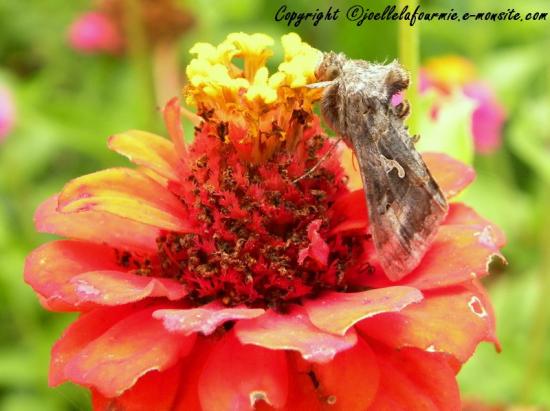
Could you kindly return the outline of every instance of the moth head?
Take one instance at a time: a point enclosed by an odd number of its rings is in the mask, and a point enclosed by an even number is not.
[[[347,58],[341,53],[328,52],[330,53],[324,53],[315,71],[316,78],[320,81],[329,81],[333,80],[340,75],[343,65]]]

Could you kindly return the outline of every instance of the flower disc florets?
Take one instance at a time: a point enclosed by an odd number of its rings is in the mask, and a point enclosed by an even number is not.
[[[298,182],[293,182],[314,166],[331,145],[315,126],[306,126],[305,137],[297,147],[295,152],[277,151],[269,161],[256,164],[241,161],[233,145],[224,142],[218,131],[206,122],[198,134],[189,154],[189,169],[178,193],[188,213],[188,220],[196,230],[192,233],[167,233],[158,239],[159,254],[163,275],[184,283],[197,303],[219,298],[227,305],[242,304],[277,307],[283,302],[297,299],[324,289],[346,290],[345,271],[367,236],[362,234],[344,239],[337,235],[330,235],[329,210],[339,196],[347,192],[343,170],[336,160],[326,160],[312,173]]]

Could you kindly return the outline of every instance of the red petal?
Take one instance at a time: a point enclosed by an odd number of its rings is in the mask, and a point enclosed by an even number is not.
[[[325,331],[335,334],[343,335],[358,321],[386,312],[399,311],[409,304],[420,301],[423,293],[412,287],[402,287],[398,286],[353,293],[342,293],[332,292],[324,294],[314,300],[305,301],[304,306],[311,321],[314,325]]]
[[[170,180],[176,181],[178,178],[177,171],[177,166],[178,160],[173,143],[157,135],[148,132],[136,130],[131,130],[124,133],[117,134],[109,138],[108,143],[109,148],[126,157],[135,164],[147,167]]]
[[[61,338],[57,341],[52,349],[51,360],[49,374],[49,383],[52,387],[58,385],[68,380],[65,374],[65,367],[68,362],[84,348],[87,344],[100,336],[115,324],[132,313],[135,308],[128,306],[122,306],[105,309],[101,308],[82,315],[66,329]]]
[[[179,104],[179,99],[176,97],[169,100],[164,109],[163,114],[166,127],[175,147],[176,152],[181,160],[187,156],[185,145],[183,129],[181,123],[181,108]]]
[[[58,195],[51,197],[41,204],[36,211],[34,218],[36,229],[39,231],[76,239],[85,240],[96,243],[104,243],[122,249],[133,249],[151,251],[157,251],[156,239],[159,235],[159,230],[155,227],[143,224],[101,211],[90,211],[65,214],[57,211]]]
[[[199,379],[205,364],[208,359],[213,348],[218,344],[219,340],[211,338],[205,338],[198,336],[193,350],[186,358],[182,360],[182,367],[183,372],[181,378],[180,387],[178,391],[178,397],[172,411],[204,411],[200,405],[199,392]]]
[[[118,397],[112,398],[105,397],[95,390],[92,390],[92,402],[94,411],[118,410],[135,411],[168,411],[172,409],[172,405],[176,396],[180,379],[181,369],[179,364],[163,372],[153,371],[141,377],[133,387]]]
[[[317,394],[322,404],[322,410],[346,411],[359,410],[365,410],[372,402],[378,389],[379,377],[380,372],[373,351],[363,339],[359,338],[356,346],[349,350],[340,353],[328,364],[313,364],[312,369],[319,384]]]
[[[484,276],[488,274],[488,266],[494,257],[504,259],[499,250],[498,240],[487,227],[450,225],[441,226],[434,242],[417,268],[399,283],[425,290],[438,288],[460,284],[460,283]]]
[[[234,320],[255,318],[262,315],[265,311],[262,309],[253,309],[245,307],[241,307],[227,308],[219,303],[215,302],[198,308],[190,309],[169,309],[159,310],[152,314],[154,318],[162,320],[165,328],[169,331],[188,335],[200,332],[205,335],[213,333],[219,326],[228,321]]]
[[[480,231],[486,230],[484,236],[490,236],[492,242],[498,247],[502,247],[506,243],[506,239],[505,235],[500,228],[482,217],[473,209],[462,203],[452,203],[449,208],[449,212],[443,225],[457,225],[474,226],[480,228]]]
[[[252,344],[275,350],[295,350],[300,352],[304,359],[315,362],[326,362],[332,360],[337,353],[350,348],[355,345],[357,338],[353,329],[344,336],[338,336],[326,333],[317,328],[310,322],[304,309],[295,305],[289,313],[279,314],[270,310],[262,316],[252,320],[240,321],[235,327],[236,335],[243,344]]]
[[[339,232],[361,230],[365,230],[368,225],[368,216],[365,195],[363,189],[353,191],[338,198],[331,208],[330,212],[332,229],[330,234],[335,234]]]
[[[228,333],[213,349],[200,377],[198,386],[200,402],[204,411],[239,410],[254,410],[255,401],[263,400],[276,408],[282,407],[285,403],[287,398],[288,380],[287,362],[283,351],[274,351],[251,345],[242,345],[235,337],[233,333]]]
[[[306,257],[310,257],[319,264],[324,267],[327,265],[329,250],[328,246],[319,233],[322,222],[322,220],[318,219],[310,223],[307,228],[307,233],[310,243],[308,247],[300,250],[298,256],[298,264],[302,264]]]
[[[66,213],[85,211],[103,211],[138,222],[173,231],[189,231],[184,219],[184,210],[178,199],[160,185],[136,170],[121,168],[113,168],[94,173],[74,179],[65,186],[59,197],[59,211]]]
[[[475,171],[469,166],[445,154],[439,153],[422,153],[422,157],[446,198],[450,198],[456,195],[470,184],[475,179]]]
[[[415,411],[438,411],[442,410],[451,411],[460,411],[460,398],[454,372],[445,355],[436,353],[428,353],[414,349],[406,349],[393,351],[377,347],[375,351],[380,371],[380,381],[379,388],[373,403],[367,410],[372,411],[394,411],[398,410]]]
[[[393,348],[414,347],[431,352],[440,352],[451,354],[461,362],[465,362],[473,353],[479,342],[484,341],[494,341],[494,319],[484,305],[479,295],[461,287],[425,296],[424,300],[416,304],[411,304],[399,312],[382,314],[363,321],[357,325],[361,331]]]
[[[148,308],[137,312],[121,320],[96,339],[91,341],[65,365],[65,375],[67,379],[78,384],[94,387],[103,395],[107,397],[113,397],[121,395],[124,391],[133,386],[140,377],[153,370],[163,371],[174,365],[179,359],[190,351],[195,340],[195,336],[184,337],[180,335],[167,332],[161,323],[152,317],[152,312],[157,308]]]
[[[289,378],[289,389],[287,402],[281,411],[293,411],[297,410],[318,411],[322,410],[322,405],[319,400],[315,385],[312,379],[312,364],[306,361],[298,353],[289,352],[287,356],[289,364],[290,373]]]

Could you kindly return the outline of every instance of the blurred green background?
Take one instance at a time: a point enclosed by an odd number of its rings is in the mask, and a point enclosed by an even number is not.
[[[123,53],[85,53],[71,46],[68,39],[69,26],[83,14],[101,6],[85,0],[0,0],[0,88],[9,88],[15,107],[15,125],[0,141],[0,411],[33,410],[89,410],[87,392],[69,385],[53,389],[46,387],[50,348],[74,316],[67,314],[50,314],[41,308],[32,290],[22,280],[24,257],[49,237],[35,232],[31,218],[37,205],[73,177],[126,162],[106,149],[107,136],[133,127],[163,132],[158,109],[164,98],[178,94],[177,82],[190,58],[188,50],[197,40],[218,44],[230,31],[263,32],[275,37],[294,30],[317,49],[342,51],[353,57],[383,61],[395,58],[398,52],[397,24],[390,22],[366,22],[359,28],[342,17],[336,22],[322,22],[315,28],[309,21],[296,28],[274,20],[275,11],[284,3],[272,0],[156,1],[175,5],[184,9],[180,23],[175,19],[175,28],[166,27],[156,14],[144,29],[135,13],[137,7],[152,7],[153,0],[121,0],[119,6],[126,10],[125,26],[132,34]],[[479,78],[490,83],[507,116],[499,149],[486,155],[448,151],[456,156],[471,158],[479,177],[461,198],[504,229],[509,240],[504,252],[510,265],[494,267],[493,275],[485,281],[495,306],[503,352],[498,355],[490,345],[483,343],[458,376],[464,397],[502,406],[535,405],[550,407],[550,188],[550,22],[419,22],[421,62],[442,54],[457,54],[472,60]],[[499,11],[512,7],[522,12],[550,11],[548,0],[433,0],[420,3],[428,10]],[[289,8],[305,11],[326,10],[329,5],[345,10],[357,1],[315,2],[303,0],[290,2]],[[471,111],[461,116],[459,109],[453,121],[438,130],[440,140],[456,133],[456,121],[468,122]],[[360,3],[366,8],[379,9],[392,2],[373,1]],[[195,23],[182,33],[176,26],[186,19]],[[427,110],[425,101],[416,107],[417,111]],[[468,132],[455,138],[471,138]]]

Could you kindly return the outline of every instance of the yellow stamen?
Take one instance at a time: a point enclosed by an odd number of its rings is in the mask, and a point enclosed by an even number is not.
[[[312,115],[312,103],[321,96],[321,89],[314,90],[302,87],[316,81],[314,72],[320,58],[320,52],[302,41],[298,35],[293,33],[282,36],[281,41],[284,51],[284,61],[279,65],[278,70],[270,76],[265,64],[272,53],[273,39],[264,34],[231,33],[223,42],[216,46],[206,43],[197,43],[189,51],[196,56],[187,67],[186,72],[189,82],[186,88],[186,102],[197,107],[199,116],[208,113],[205,118],[210,122],[229,122],[247,131],[245,135],[237,139],[227,138],[232,144],[252,145],[250,159],[254,161],[263,161],[281,146],[291,148],[295,146],[294,140],[300,136]],[[242,70],[238,67],[240,63],[234,59],[242,59]]]

